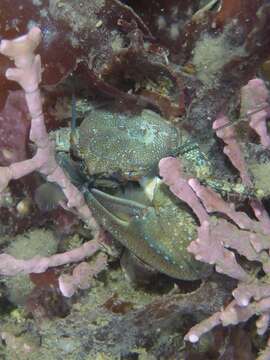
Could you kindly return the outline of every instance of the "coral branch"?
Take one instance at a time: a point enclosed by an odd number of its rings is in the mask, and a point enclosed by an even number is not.
[[[225,116],[221,116],[213,122],[213,129],[216,130],[216,135],[224,141],[226,145],[222,151],[227,155],[234,166],[239,172],[242,180],[243,184],[247,186],[251,186],[252,184],[250,177],[248,173],[246,165],[240,145],[237,140],[235,132],[233,126],[225,126],[230,124],[229,119]]]
[[[107,256],[103,253],[98,253],[97,258],[92,261],[91,264],[84,262],[81,263],[73,269],[72,275],[64,274],[59,277],[59,286],[60,290],[65,297],[70,297],[74,294],[77,289],[83,289],[81,290],[87,289],[90,287],[94,277],[98,275],[101,271],[105,269],[107,265]]]
[[[245,229],[251,229],[256,230],[257,226],[252,221],[244,212],[239,212],[235,211],[234,203],[228,203],[223,200],[221,196],[211,189],[207,187],[201,185],[197,179],[191,178],[188,183],[196,194],[200,199],[208,212],[219,212],[226,215],[236,223],[240,228]]]
[[[224,248],[222,244],[222,237],[220,238],[216,237],[211,230],[211,225],[206,220],[198,229],[198,238],[194,241],[188,246],[188,251],[192,252],[197,260],[216,265],[216,270],[221,273],[223,273],[234,278],[244,281],[250,280],[249,276],[240,265],[236,261],[234,253]]]
[[[193,343],[198,342],[201,336],[205,333],[209,331],[218,325],[221,324],[220,316],[220,312],[217,312],[210,317],[202,321],[198,324],[192,327],[186,335],[185,334],[184,340],[189,341]]]
[[[40,273],[46,271],[50,267],[54,267],[66,264],[73,262],[77,262],[96,253],[100,248],[100,246],[97,240],[92,240],[85,243],[80,247],[70,251],[64,253],[58,254],[53,255],[49,257],[45,257],[37,256],[31,259],[27,260],[17,259],[10,255],[6,254],[0,254],[0,275],[13,276],[20,273],[28,274],[31,273]]]
[[[160,174],[165,182],[176,196],[187,203],[199,218],[201,225],[198,229],[198,236],[196,240],[191,242],[187,250],[194,254],[196,259],[210,264],[214,264],[216,271],[227,275],[240,281],[238,286],[233,292],[234,300],[225,308],[190,329],[184,339],[193,343],[198,341],[202,335],[220,324],[224,326],[239,324],[248,320],[255,315],[259,316],[256,325],[258,334],[263,335],[268,328],[270,316],[270,287],[269,283],[270,263],[269,251],[270,247],[270,218],[261,201],[254,199],[250,202],[251,206],[258,221],[251,218],[244,212],[236,211],[234,204],[226,202],[222,197],[213,190],[200,184],[197,179],[191,178],[187,182],[183,177],[179,163],[176,159],[167,158],[160,160]],[[255,82],[250,82],[242,95],[244,97],[243,101],[250,99],[251,103],[243,102],[242,106],[251,118],[250,124],[261,137],[262,144],[266,146],[270,145],[270,138],[266,131],[266,108],[269,114],[270,107],[261,102],[267,100],[268,91],[265,87],[261,87],[261,82],[257,78]],[[226,126],[229,122],[226,117],[221,117],[214,122],[213,127],[219,136],[226,144],[224,151],[235,167],[239,170],[243,183],[249,186],[251,182],[241,150],[232,127]],[[242,267],[236,260],[236,253],[244,257],[248,260],[260,262],[265,275],[257,278]],[[257,360],[270,359],[270,338],[267,347]],[[201,201],[199,214],[204,214],[203,218],[197,214],[198,200]],[[213,214],[224,217],[226,219],[214,218]],[[258,107],[258,112],[252,112]],[[189,193],[191,187],[194,193]],[[247,109],[252,110],[249,114]],[[200,208],[203,204],[204,210]],[[254,89],[259,91],[254,93]],[[264,109],[259,108],[264,105]]]
[[[270,138],[268,134],[267,129],[266,121],[270,114],[270,106],[268,102],[269,94],[267,89],[264,83],[261,79],[256,78],[249,81],[248,84],[241,89],[241,117],[249,119],[249,124],[252,129],[259,135],[261,144],[266,147],[270,147]]]
[[[175,158],[171,157],[167,157],[160,160],[159,165],[159,172],[161,177],[163,177],[164,182],[168,185],[171,191],[180,199],[188,204],[194,212],[198,218],[201,224],[204,221],[208,220],[208,215],[198,199],[190,187],[187,180],[183,178],[180,161]]]
[[[237,288],[233,291],[233,295],[237,302],[240,306],[244,306],[248,305],[251,299],[258,300],[270,296],[270,285],[266,284],[262,284],[254,283],[252,284],[239,284]]]
[[[21,162],[13,163],[9,166],[0,168],[0,196],[7,186],[10,180],[17,179],[35,171],[37,171],[46,176],[47,180],[58,184],[63,191],[67,199],[67,207],[75,211],[91,228],[94,234],[96,240],[90,241],[78,248],[61,254],[57,254],[50,257],[44,257],[36,256],[35,258],[28,260],[17,259],[7,254],[0,254],[0,274],[5,275],[14,275],[20,273],[43,272],[52,267],[83,260],[84,258],[92,255],[101,248],[97,240],[101,234],[99,227],[85,201],[83,196],[75,186],[71,182],[57,162],[55,158],[55,151],[54,144],[50,142],[44,120],[41,96],[39,88],[39,84],[41,80],[41,61],[40,56],[34,53],[41,40],[41,32],[39,28],[32,28],[27,34],[14,40],[2,40],[0,46],[0,53],[13,59],[16,67],[6,71],[6,76],[9,80],[16,81],[24,89],[26,101],[31,118],[30,139],[36,146],[36,153],[32,158]]]
[[[270,314],[268,313],[263,313],[258,319],[256,322],[257,331],[258,335],[264,335],[268,328],[270,318]]]
[[[29,33],[14,40],[1,40],[0,52],[14,60],[16,68],[6,70],[6,75],[8,79],[18,82],[24,90],[27,104],[31,117],[30,139],[34,142],[37,147],[37,152],[33,158],[19,163],[14,163],[8,167],[1,168],[0,185],[0,193],[6,187],[11,179],[17,179],[30,173],[36,170],[46,176],[48,181],[55,182],[61,187],[67,199],[67,207],[71,208],[75,208],[79,216],[90,225],[92,229],[96,232],[99,228],[89,209],[84,200],[83,196],[78,190],[70,181],[64,172],[56,162],[54,145],[50,141],[46,130],[42,108],[41,93],[40,95],[39,84],[41,80],[41,63],[40,56],[33,53],[41,40],[41,32],[39,28],[32,28]]]

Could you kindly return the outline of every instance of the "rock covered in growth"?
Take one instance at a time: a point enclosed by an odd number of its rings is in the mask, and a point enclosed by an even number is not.
[[[21,235],[17,235],[12,241],[6,250],[7,253],[17,258],[26,260],[31,259],[36,256],[49,256],[55,254],[57,250],[58,244],[58,240],[54,234],[51,230],[39,229],[33,229]],[[7,290],[8,296],[11,302],[17,305],[23,304],[34,286],[30,279],[28,275],[23,274],[19,274],[12,277],[4,277],[4,282],[6,286]]]

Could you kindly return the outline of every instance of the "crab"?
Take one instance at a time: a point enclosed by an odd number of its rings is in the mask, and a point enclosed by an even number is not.
[[[223,180],[213,180],[213,170],[209,161],[196,144],[188,139],[180,130],[157,114],[145,109],[140,116],[130,117],[102,110],[97,110],[90,113],[76,130],[62,129],[51,135],[55,138],[58,157],[61,165],[69,175],[72,181],[83,193],[88,204],[99,223],[112,234],[115,239],[141,260],[155,269],[174,278],[190,281],[200,279],[209,274],[210,267],[196,260],[188,253],[187,248],[191,241],[195,239],[197,226],[192,212],[180,201],[175,198],[156,175],[156,170],[159,160],[163,157],[180,154],[186,168],[207,184],[222,193],[236,192],[242,195],[251,191],[238,184],[236,187]],[[125,193],[119,188],[109,188],[107,192],[97,189],[99,182],[93,182],[92,178],[107,179],[113,176],[120,181],[130,182],[129,191]],[[70,148],[73,155],[73,160],[69,154]]]
[[[141,114],[132,117],[125,115],[102,110],[93,110],[84,119],[78,128],[72,129],[61,129],[52,134],[55,138],[57,151],[62,151],[69,152],[70,148],[76,158],[82,160],[84,167],[84,171],[89,176],[93,176],[101,178],[108,178],[112,176],[121,180],[137,180],[144,176],[152,175],[156,170],[158,162],[162,157],[169,156],[174,156],[178,154],[183,143],[183,136],[177,128],[156,113],[150,110],[144,110]]]
[[[196,260],[187,250],[189,243],[196,238],[197,228],[196,222],[193,216],[181,202],[176,200],[172,194],[170,194],[166,186],[158,179],[153,179],[154,187],[152,200],[147,204],[124,198],[110,195],[96,189],[92,189],[85,192],[85,197],[95,216],[105,229],[107,229],[121,244],[138,257],[142,261],[156,270],[171,277],[183,280],[190,281],[201,279],[207,276],[211,271],[211,267]],[[129,190],[129,197],[136,198],[138,189]]]

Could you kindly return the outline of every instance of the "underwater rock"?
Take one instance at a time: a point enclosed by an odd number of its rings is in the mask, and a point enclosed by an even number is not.
[[[32,258],[37,255],[44,256],[48,256],[53,254],[57,251],[58,241],[52,231],[47,229],[33,229],[21,235],[17,235],[6,249],[7,253],[19,259],[28,259]],[[3,281],[6,287],[7,295],[8,299],[14,304],[19,305],[23,305],[34,286],[30,279],[28,275],[20,274],[22,275],[18,275],[10,277],[2,277],[2,281]]]
[[[104,306],[100,308],[95,307],[89,308],[85,312],[84,307],[79,307],[80,311],[73,311],[69,316],[41,329],[42,343],[47,349],[51,349],[52,354],[56,352],[60,356],[72,356],[76,358],[80,353],[83,359],[86,353],[90,359],[97,359],[100,354],[109,359],[127,358],[132,352],[138,358],[143,348],[149,357],[169,359],[176,359],[175,354],[179,354],[184,332],[194,323],[203,317],[203,314],[212,313],[228,300],[232,288],[231,280],[220,278],[206,283],[199,289],[192,293],[183,295],[165,295],[138,309],[128,311],[123,314],[113,312],[109,310],[105,311]],[[70,343],[70,348],[67,352],[66,343]],[[184,357],[184,350],[180,355]],[[172,347],[167,347],[168,342]]]

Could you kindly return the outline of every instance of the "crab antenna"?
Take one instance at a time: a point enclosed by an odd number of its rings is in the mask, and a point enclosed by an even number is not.
[[[251,116],[269,107],[269,105],[268,103],[264,103],[260,105],[259,105],[256,109],[249,111],[245,114],[247,115],[243,117],[243,116],[241,117],[237,120],[232,123],[228,123],[224,125],[219,127],[220,128],[215,129],[215,132],[223,129],[229,127],[231,127],[243,121],[249,121]]]
[[[73,132],[76,128],[77,123],[77,119],[76,102],[76,98],[74,90],[73,90],[72,94],[71,109],[72,113],[70,114],[72,115],[71,120],[71,129]]]
[[[76,102],[76,98],[75,94],[74,85],[72,90],[71,109],[71,124],[70,139],[71,149],[72,147],[75,152],[76,144],[76,138],[77,128],[76,130],[77,123],[77,119]]]

